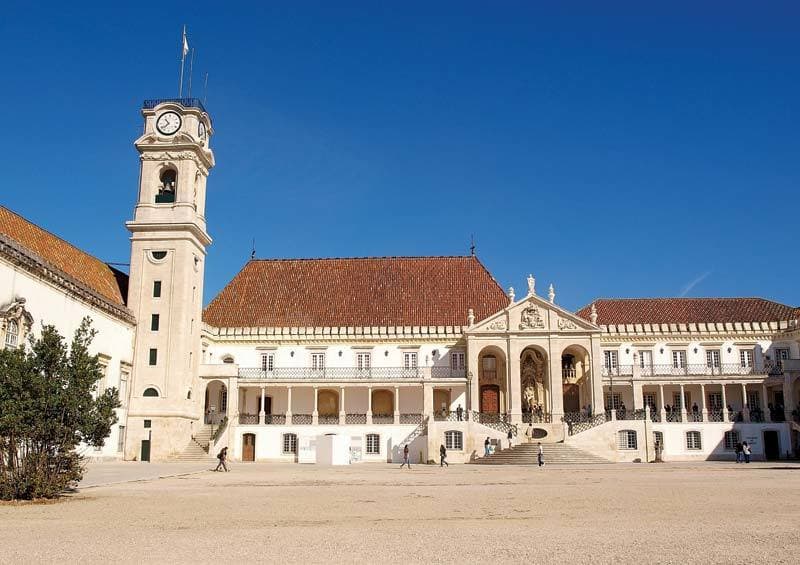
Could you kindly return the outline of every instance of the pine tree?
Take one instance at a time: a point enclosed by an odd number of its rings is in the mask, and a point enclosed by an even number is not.
[[[70,348],[53,325],[44,325],[38,339],[31,338],[27,347],[0,350],[0,500],[55,498],[81,481],[83,469],[82,457],[75,451],[79,445],[102,446],[117,418],[114,409],[120,406],[117,390],[112,387],[98,394],[97,385],[103,375],[97,355],[89,355],[89,347],[96,334],[87,316],[76,331]]]

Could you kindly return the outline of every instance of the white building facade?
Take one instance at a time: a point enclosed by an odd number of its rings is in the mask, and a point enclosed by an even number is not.
[[[141,161],[140,182],[133,219],[126,224],[131,234],[131,263],[128,277],[0,207],[0,337],[6,347],[14,347],[43,320],[70,336],[85,315],[91,316],[99,333],[94,346],[107,368],[103,385],[120,388],[123,406],[111,438],[97,456],[142,460],[211,457],[227,446],[234,460],[314,462],[317,448],[330,433],[345,439],[353,462],[399,462],[407,445],[413,462],[435,460],[444,445],[450,462],[467,462],[483,457],[486,439],[498,449],[527,440],[566,444],[611,461],[729,459],[737,442],[748,441],[757,459],[786,458],[798,453],[800,394],[800,309],[757,298],[707,299],[602,299],[574,313],[559,306],[552,285],[543,294],[529,275],[525,293],[504,292],[476,257],[398,257],[292,260],[251,260],[204,310],[202,296],[206,250],[211,243],[205,220],[206,181],[214,163],[211,119],[197,99],[145,101],[143,135],[135,142]]]

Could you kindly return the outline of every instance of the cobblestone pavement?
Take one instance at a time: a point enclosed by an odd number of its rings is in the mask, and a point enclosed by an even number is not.
[[[800,466],[792,464],[737,464],[727,463],[605,465],[594,467],[530,467],[455,465],[443,469],[437,466],[414,466],[410,471],[386,464],[366,464],[335,468],[287,464],[233,463],[231,473],[195,472],[191,464],[142,464],[130,463],[91,468],[86,480],[100,482],[132,481],[83,489],[54,504],[0,504],[0,534],[3,540],[1,563],[59,562],[190,563],[284,562],[297,563],[463,562],[562,563],[796,563],[800,548]],[[180,476],[149,480],[167,474]]]

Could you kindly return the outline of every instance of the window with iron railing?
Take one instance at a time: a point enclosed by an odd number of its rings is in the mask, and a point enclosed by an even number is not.
[[[721,365],[721,355],[720,350],[706,350],[706,366],[713,369],[719,369]]]
[[[753,366],[754,351],[749,349],[740,350],[740,363],[741,367],[752,368]]]
[[[371,353],[359,353],[356,355],[357,369],[360,371],[368,371],[371,366]]]
[[[686,368],[687,362],[686,350],[673,350],[672,353],[673,364],[673,368]]]
[[[403,352],[403,369],[416,369],[418,366],[418,356],[416,352]]]
[[[461,371],[465,369],[465,352],[451,352],[451,368],[455,371]]]
[[[612,351],[608,350],[604,352],[604,366],[606,370],[611,371],[618,369],[618,351]]]
[[[311,353],[311,366],[313,370],[320,371],[324,370],[325,366],[325,353]]]
[[[274,354],[272,353],[261,354],[261,370],[267,372],[272,372],[274,369]]]

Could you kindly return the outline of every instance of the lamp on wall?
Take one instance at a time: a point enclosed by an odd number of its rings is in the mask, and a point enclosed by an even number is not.
[[[340,357],[342,357],[343,353],[342,350],[339,350],[338,355]]]
[[[629,354],[630,350],[629,348],[626,348],[625,351],[626,354]]]
[[[728,353],[731,353],[732,352],[732,348],[730,347],[728,347],[727,350]]]
[[[695,346],[694,350],[693,350],[696,355],[698,352],[698,348],[696,347]]]
[[[664,347],[660,348],[660,350],[659,350],[662,355],[664,352],[664,348],[662,348]]]
[[[389,356],[389,352],[388,349],[386,349],[384,355],[385,353],[385,357],[388,357]]]
[[[290,350],[290,357],[294,357],[294,353],[296,353],[292,350],[291,352]]]

